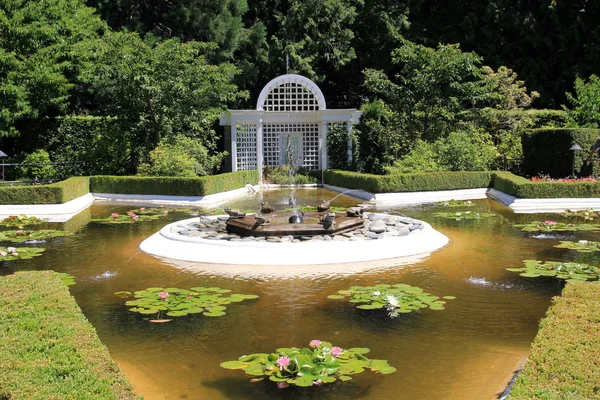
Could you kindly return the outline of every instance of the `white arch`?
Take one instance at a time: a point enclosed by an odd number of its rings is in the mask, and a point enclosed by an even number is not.
[[[282,75],[275,78],[265,85],[260,94],[257,103],[257,110],[263,111],[265,102],[269,94],[275,88],[285,84],[294,83],[302,86],[310,91],[315,97],[319,106],[319,110],[326,110],[326,104],[324,96],[319,87],[311,80],[303,76],[295,74],[285,74],[287,75]]]

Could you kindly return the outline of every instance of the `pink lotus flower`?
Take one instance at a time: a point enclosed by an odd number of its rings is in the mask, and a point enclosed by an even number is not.
[[[131,218],[135,221],[138,221],[139,219],[140,218],[136,215],[135,215]]]
[[[135,216],[135,213],[131,212],[130,210],[128,213],[127,211],[127,215],[131,217]]]
[[[548,225],[557,225],[557,222],[549,220],[543,222],[545,223],[543,224]]]
[[[14,233],[21,235],[19,234],[23,234],[23,230],[16,230],[16,232]]]
[[[283,357],[279,357],[276,361],[276,365],[282,369],[288,367],[291,361],[289,357],[285,356],[281,356]]]
[[[331,354],[335,357],[337,357],[342,353],[343,349],[339,347],[333,347],[331,350]]]
[[[111,217],[116,218],[120,215],[117,213],[113,213],[112,212]]]
[[[278,381],[277,386],[279,389],[283,389],[289,387],[289,385],[285,382],[279,382]]]
[[[161,292],[159,295],[161,299],[165,300],[166,299],[169,297],[169,293],[167,292]]]
[[[321,345],[321,341],[316,339],[314,340],[312,340],[309,345],[312,347],[317,347]]]

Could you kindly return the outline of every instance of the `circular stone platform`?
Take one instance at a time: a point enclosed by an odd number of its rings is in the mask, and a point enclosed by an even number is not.
[[[198,217],[176,222],[168,225],[141,243],[140,249],[155,256],[184,261],[217,264],[240,265],[312,265],[352,263],[426,255],[445,246],[449,239],[424,222],[410,218],[377,213],[364,213],[366,228],[326,238],[322,235],[302,238],[284,237],[271,239],[247,237],[243,238],[225,233],[219,233],[219,226],[223,229],[228,216]],[[381,225],[385,230],[378,233],[372,231],[381,231]]]

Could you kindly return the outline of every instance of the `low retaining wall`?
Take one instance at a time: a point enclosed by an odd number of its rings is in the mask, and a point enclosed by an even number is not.
[[[51,222],[65,222],[89,206],[94,202],[94,196],[90,193],[62,204],[48,204],[26,205],[0,205],[0,219],[2,219],[12,215],[19,215],[34,216],[40,218],[47,219]]]

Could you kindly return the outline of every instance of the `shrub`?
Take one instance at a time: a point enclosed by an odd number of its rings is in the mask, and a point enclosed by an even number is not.
[[[575,156],[575,173],[579,175],[596,175],[600,173],[600,166],[596,163],[585,163],[589,150],[600,135],[600,129],[554,128],[527,130],[522,138],[523,152],[523,173],[528,176],[536,176],[540,174],[547,174],[553,177],[565,177],[571,175],[573,156]],[[575,153],[569,150],[573,144],[578,144],[585,150]]]
[[[533,182],[527,179],[508,172],[495,172],[492,186],[496,189],[519,198],[589,198],[600,197],[600,182],[559,182],[543,181]]]
[[[350,150],[348,144],[349,142],[349,135],[347,129],[341,126],[334,126],[327,131],[327,136],[326,143],[329,167],[333,169],[342,169],[344,170],[355,169],[355,165],[359,153],[358,148],[358,142],[356,134],[353,130],[350,135],[352,143],[352,148]],[[352,162],[350,163],[348,159],[348,155],[349,149],[352,154]]]
[[[178,135],[173,138],[168,138],[162,139],[158,146],[154,150],[150,152],[150,159],[148,163],[141,164],[138,169],[139,175],[154,176],[177,176],[182,177],[203,176],[211,174],[220,163],[224,155],[210,156],[207,150],[200,141],[182,135]]]
[[[61,204],[77,198],[89,193],[89,184],[90,178],[86,177],[73,177],[63,181],[46,185],[23,186],[5,187],[0,187],[0,204]]]
[[[309,171],[304,168],[299,168],[297,172],[293,174],[290,173],[290,167],[287,165],[282,165],[277,167],[268,169],[268,175],[265,175],[265,178],[272,181],[273,183],[278,184],[290,185],[297,184],[310,184],[318,182],[315,177],[311,176]]]
[[[50,179],[56,177],[56,171],[53,165],[25,165],[18,167],[19,178],[24,179]],[[47,151],[40,149],[26,155],[23,159],[22,163],[27,164],[42,164],[51,162],[50,156]]]
[[[419,139],[413,149],[404,157],[402,159],[395,162],[393,167],[386,168],[387,174],[403,173],[426,172],[437,172],[445,170],[438,162],[438,155],[435,151],[435,146],[428,142]]]
[[[510,399],[598,399],[598,382],[600,382],[600,368],[594,365],[600,352],[600,304],[597,296],[600,291],[600,282],[578,282],[567,284],[561,296],[555,298],[546,316],[540,323],[540,329],[532,345],[529,357],[510,394]]]
[[[94,193],[137,194],[171,195],[176,196],[202,196],[237,189],[243,187],[247,184],[256,184],[258,181],[258,171],[252,170],[250,171],[242,171],[202,177],[152,177],[130,176],[94,176],[90,178],[90,191]]]
[[[492,172],[484,171],[479,172],[471,171],[442,172],[430,173],[395,174],[389,175],[378,175],[364,174],[346,171],[330,170],[325,170],[324,175],[325,183],[336,186],[352,189],[361,189],[373,193],[384,193],[430,191],[481,188],[490,186]]]
[[[576,79],[574,84],[575,94],[566,93],[568,101],[573,105],[573,109],[569,109],[563,105],[563,108],[567,113],[569,125],[573,126],[589,128],[600,128],[600,78],[595,75],[591,75],[587,83],[581,78]]]
[[[92,325],[88,322],[58,274],[51,271],[28,271],[0,277],[0,370],[0,399],[137,399],[133,389],[117,365],[113,362],[107,349],[100,341]]]

